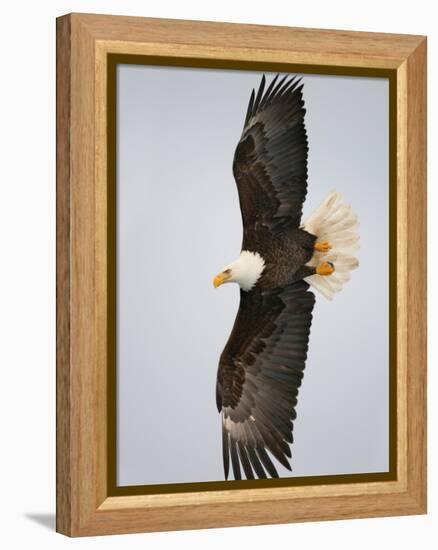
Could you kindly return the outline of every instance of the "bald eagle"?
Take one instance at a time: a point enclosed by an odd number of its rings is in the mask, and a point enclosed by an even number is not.
[[[321,205],[305,223],[301,222],[303,205],[307,192],[307,163],[308,143],[304,120],[303,84],[300,78],[276,75],[265,92],[266,79],[263,75],[257,93],[252,89],[242,133],[234,154],[233,173],[238,189],[243,225],[243,240],[241,253],[237,260],[223,268],[213,280],[214,288],[233,281],[240,285],[240,305],[231,334],[219,360],[216,389],[217,408],[221,416],[224,475],[228,480],[230,459],[235,480],[242,479],[242,469],[247,479],[278,477],[274,458],[289,470],[298,392],[303,378],[315,297],[309,288],[313,287],[330,300],[349,278],[349,272],[359,264],[353,253],[358,248],[357,217],[336,191],[332,191]]]

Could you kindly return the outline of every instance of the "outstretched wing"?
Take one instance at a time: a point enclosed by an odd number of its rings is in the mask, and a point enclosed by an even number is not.
[[[218,409],[222,417],[224,476],[228,478],[230,456],[235,479],[241,479],[241,465],[247,478],[279,477],[267,450],[282,464],[290,470],[289,460],[291,456],[289,444],[293,441],[292,432],[298,393],[306,361],[309,335],[315,298],[307,283],[301,281],[282,288],[241,292],[240,305],[232,332],[220,359],[217,379],[216,396]]]
[[[235,152],[233,170],[238,189],[244,229],[244,240],[243,249],[251,249],[257,230],[281,231],[286,225],[299,226],[302,214],[302,207],[307,191],[307,156],[308,146],[304,120],[305,111],[302,93],[303,83],[296,77],[278,79],[278,74],[272,81],[265,92],[265,77],[263,77],[256,96],[253,89],[249,103],[242,135]]]

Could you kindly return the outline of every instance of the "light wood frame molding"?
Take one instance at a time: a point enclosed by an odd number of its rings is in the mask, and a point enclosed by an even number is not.
[[[57,18],[57,531],[72,536],[264,524],[426,513],[426,37],[420,36],[370,33],[82,14],[72,14]],[[107,82],[109,54],[150,56],[187,62],[247,65],[288,67],[351,75],[356,70],[383,71],[394,79],[395,89],[396,150],[391,152],[396,180],[396,230],[392,245],[395,257],[393,288],[396,312],[396,366],[394,382],[396,389],[396,474],[393,480],[294,486],[115,496],[108,491],[108,301],[108,203]]]

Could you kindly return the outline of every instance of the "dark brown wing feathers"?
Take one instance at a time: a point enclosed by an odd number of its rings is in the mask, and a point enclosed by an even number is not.
[[[283,288],[245,292],[241,291],[241,301],[239,311],[230,338],[220,358],[217,383],[217,409],[222,413],[223,431],[223,451],[225,475],[228,476],[230,457],[235,479],[240,479],[243,471],[247,478],[278,475],[266,449],[283,465],[290,470],[289,459],[291,455],[289,445],[293,440],[292,434],[298,390],[302,379],[307,353],[314,298],[313,293],[309,292],[307,283],[302,281]]]
[[[233,171],[238,188],[244,228],[244,249],[252,249],[251,245],[258,227],[262,226],[274,233],[290,226],[298,227],[301,220],[302,206],[307,190],[307,153],[308,149],[304,118],[305,111],[300,80],[295,77],[278,80],[278,76],[274,78],[264,94],[265,78],[264,75],[256,96],[252,91],[247,111],[243,132],[235,152]]]

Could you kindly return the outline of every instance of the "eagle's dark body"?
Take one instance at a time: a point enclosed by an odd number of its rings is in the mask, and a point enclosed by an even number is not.
[[[276,235],[271,236],[269,240],[256,236],[253,240],[253,247],[265,260],[265,268],[255,288],[260,289],[268,289],[282,287],[286,285],[300,280],[314,273],[314,269],[310,268],[305,265],[313,257],[316,237],[302,229],[293,227],[287,229]]]
[[[235,152],[233,171],[238,188],[244,231],[242,249],[259,253],[265,261],[265,268],[255,286],[247,292],[242,290],[239,311],[231,334],[219,362],[216,392],[217,406],[222,415],[224,470],[228,478],[230,457],[235,479],[241,479],[241,466],[247,478],[278,476],[270,454],[289,469],[290,448],[298,391],[303,375],[307,353],[310,328],[315,298],[304,278],[315,273],[315,269],[305,265],[313,256],[316,237],[301,228],[302,207],[307,191],[307,138],[304,123],[304,105],[300,81],[296,79],[274,79],[264,93],[264,76],[256,96],[253,90],[249,104],[242,135]]]

